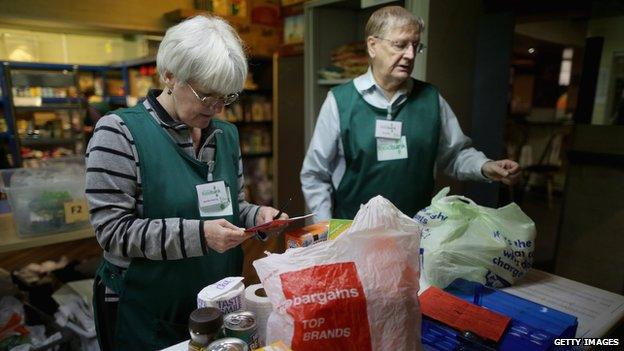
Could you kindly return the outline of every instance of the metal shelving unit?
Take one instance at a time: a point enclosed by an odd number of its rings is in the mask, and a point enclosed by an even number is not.
[[[21,153],[21,147],[36,147],[44,149],[57,146],[71,146],[74,153],[84,152],[84,136],[82,130],[83,121],[86,114],[86,102],[81,96],[78,81],[78,74],[85,72],[89,72],[101,77],[106,87],[106,73],[118,68],[110,66],[77,65],[3,61],[0,64],[0,86],[2,90],[2,97],[0,101],[0,108],[3,112],[6,126],[6,132],[0,132],[0,140],[6,141],[12,161],[12,167],[19,167],[23,165]],[[22,119],[25,114],[30,116],[26,118],[33,119],[32,112],[46,112],[64,111],[68,112],[69,122],[72,126],[68,135],[61,137],[27,136],[19,135],[17,126],[17,122]],[[77,97],[45,97],[39,96],[15,97],[13,88],[18,86],[23,87],[27,86],[53,88],[75,88]],[[105,90],[103,100],[112,102],[117,105],[125,105],[125,96],[107,96]],[[74,123],[73,118],[78,119],[78,123]],[[71,114],[78,113],[78,117]]]

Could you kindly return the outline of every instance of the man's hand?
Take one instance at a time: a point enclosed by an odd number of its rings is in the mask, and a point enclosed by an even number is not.
[[[216,220],[208,220],[204,222],[204,237],[208,246],[217,252],[222,253],[237,246],[254,235],[251,233],[245,233],[243,228],[240,228],[223,219],[218,219]]]
[[[280,211],[271,207],[265,206],[261,206],[256,217],[256,225],[261,225],[273,221],[273,219]],[[269,235],[274,235],[278,234],[286,228],[289,224],[285,224],[278,226],[269,230],[263,231],[265,233]],[[282,213],[278,219],[288,219],[289,217],[287,213]]]
[[[481,171],[488,178],[495,181],[500,181],[507,185],[512,185],[518,180],[521,173],[521,169],[519,165],[514,161],[505,159],[503,160],[493,161],[489,161],[483,164]]]

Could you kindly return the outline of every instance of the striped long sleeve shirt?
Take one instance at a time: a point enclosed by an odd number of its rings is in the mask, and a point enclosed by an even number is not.
[[[143,198],[141,188],[140,160],[131,133],[120,117],[110,113],[99,120],[87,148],[86,196],[89,204],[91,222],[95,230],[97,239],[104,250],[104,258],[115,265],[126,268],[133,257],[143,257],[154,260],[171,260],[204,255],[207,249],[203,235],[203,221],[180,218],[170,218],[152,219],[143,218]],[[192,129],[184,124],[174,121],[156,99],[159,91],[151,90],[143,103],[152,116],[185,153],[205,163],[215,159],[215,144],[211,126],[202,131],[201,147],[196,155],[191,138]],[[254,226],[259,206],[248,203],[245,198],[242,160],[239,155],[239,173],[238,177],[240,221],[247,227]]]

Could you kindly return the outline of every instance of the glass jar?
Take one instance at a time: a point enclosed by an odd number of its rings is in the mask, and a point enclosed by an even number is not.
[[[189,331],[191,338],[188,349],[190,351],[200,351],[202,350],[219,337],[223,322],[221,311],[217,308],[212,307],[198,308],[189,315]]]

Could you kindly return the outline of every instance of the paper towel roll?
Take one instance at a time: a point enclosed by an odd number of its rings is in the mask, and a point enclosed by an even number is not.
[[[261,283],[248,286],[245,290],[245,299],[246,309],[255,313],[257,318],[257,327],[261,345],[265,345],[266,339],[267,320],[272,310],[272,306],[268,297],[267,296]]]

